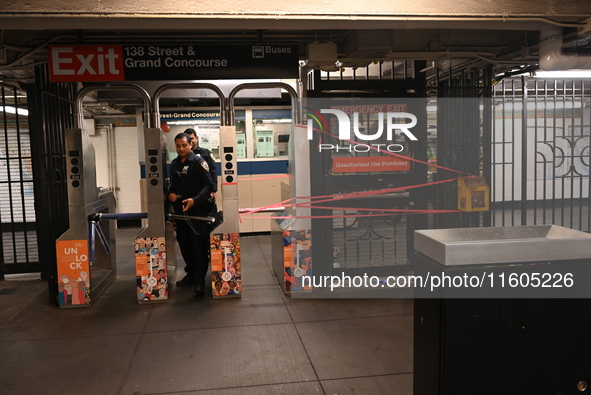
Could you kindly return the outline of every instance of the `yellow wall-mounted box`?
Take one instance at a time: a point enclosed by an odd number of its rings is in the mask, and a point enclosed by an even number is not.
[[[489,187],[485,179],[481,177],[466,177],[458,179],[458,209],[469,212],[489,211],[490,194]]]

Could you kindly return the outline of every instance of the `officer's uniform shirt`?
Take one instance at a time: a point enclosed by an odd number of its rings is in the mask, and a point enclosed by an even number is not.
[[[209,167],[209,170],[213,185],[213,192],[217,192],[217,177],[216,164],[214,158],[213,160],[213,155],[210,150],[200,147],[196,147],[193,151],[196,155],[204,159],[207,163]]]
[[[171,186],[169,192],[181,196],[173,205],[176,213],[182,213],[182,201],[188,198],[192,198],[196,204],[187,212],[188,215],[197,216],[204,216],[208,214],[208,206],[207,202],[213,189],[213,185],[210,174],[210,169],[206,161],[202,158],[191,152],[183,163],[179,157],[173,160],[171,164]]]

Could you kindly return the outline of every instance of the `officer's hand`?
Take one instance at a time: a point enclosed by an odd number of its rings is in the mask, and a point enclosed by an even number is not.
[[[177,200],[177,195],[174,193],[170,193],[168,196],[169,201],[174,202],[178,201]]]
[[[211,192],[211,198],[212,196],[215,202],[216,196],[216,192]]]
[[[189,210],[194,204],[194,200],[191,198],[190,198],[182,201],[183,206],[183,210],[181,211],[185,212]]]

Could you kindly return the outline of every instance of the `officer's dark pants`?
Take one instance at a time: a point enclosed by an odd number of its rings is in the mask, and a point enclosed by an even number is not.
[[[209,250],[209,236],[207,224],[202,221],[177,221],[176,235],[180,250],[186,265],[185,272],[194,278],[197,283],[204,281],[209,267],[209,260],[208,256]]]

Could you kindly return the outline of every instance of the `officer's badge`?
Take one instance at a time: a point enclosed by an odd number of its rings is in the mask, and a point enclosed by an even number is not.
[[[182,169],[181,174],[187,174],[188,172],[188,170],[189,166],[184,166]]]
[[[202,161],[201,164],[201,165],[207,172],[211,171],[209,169],[209,167],[206,161]]]

